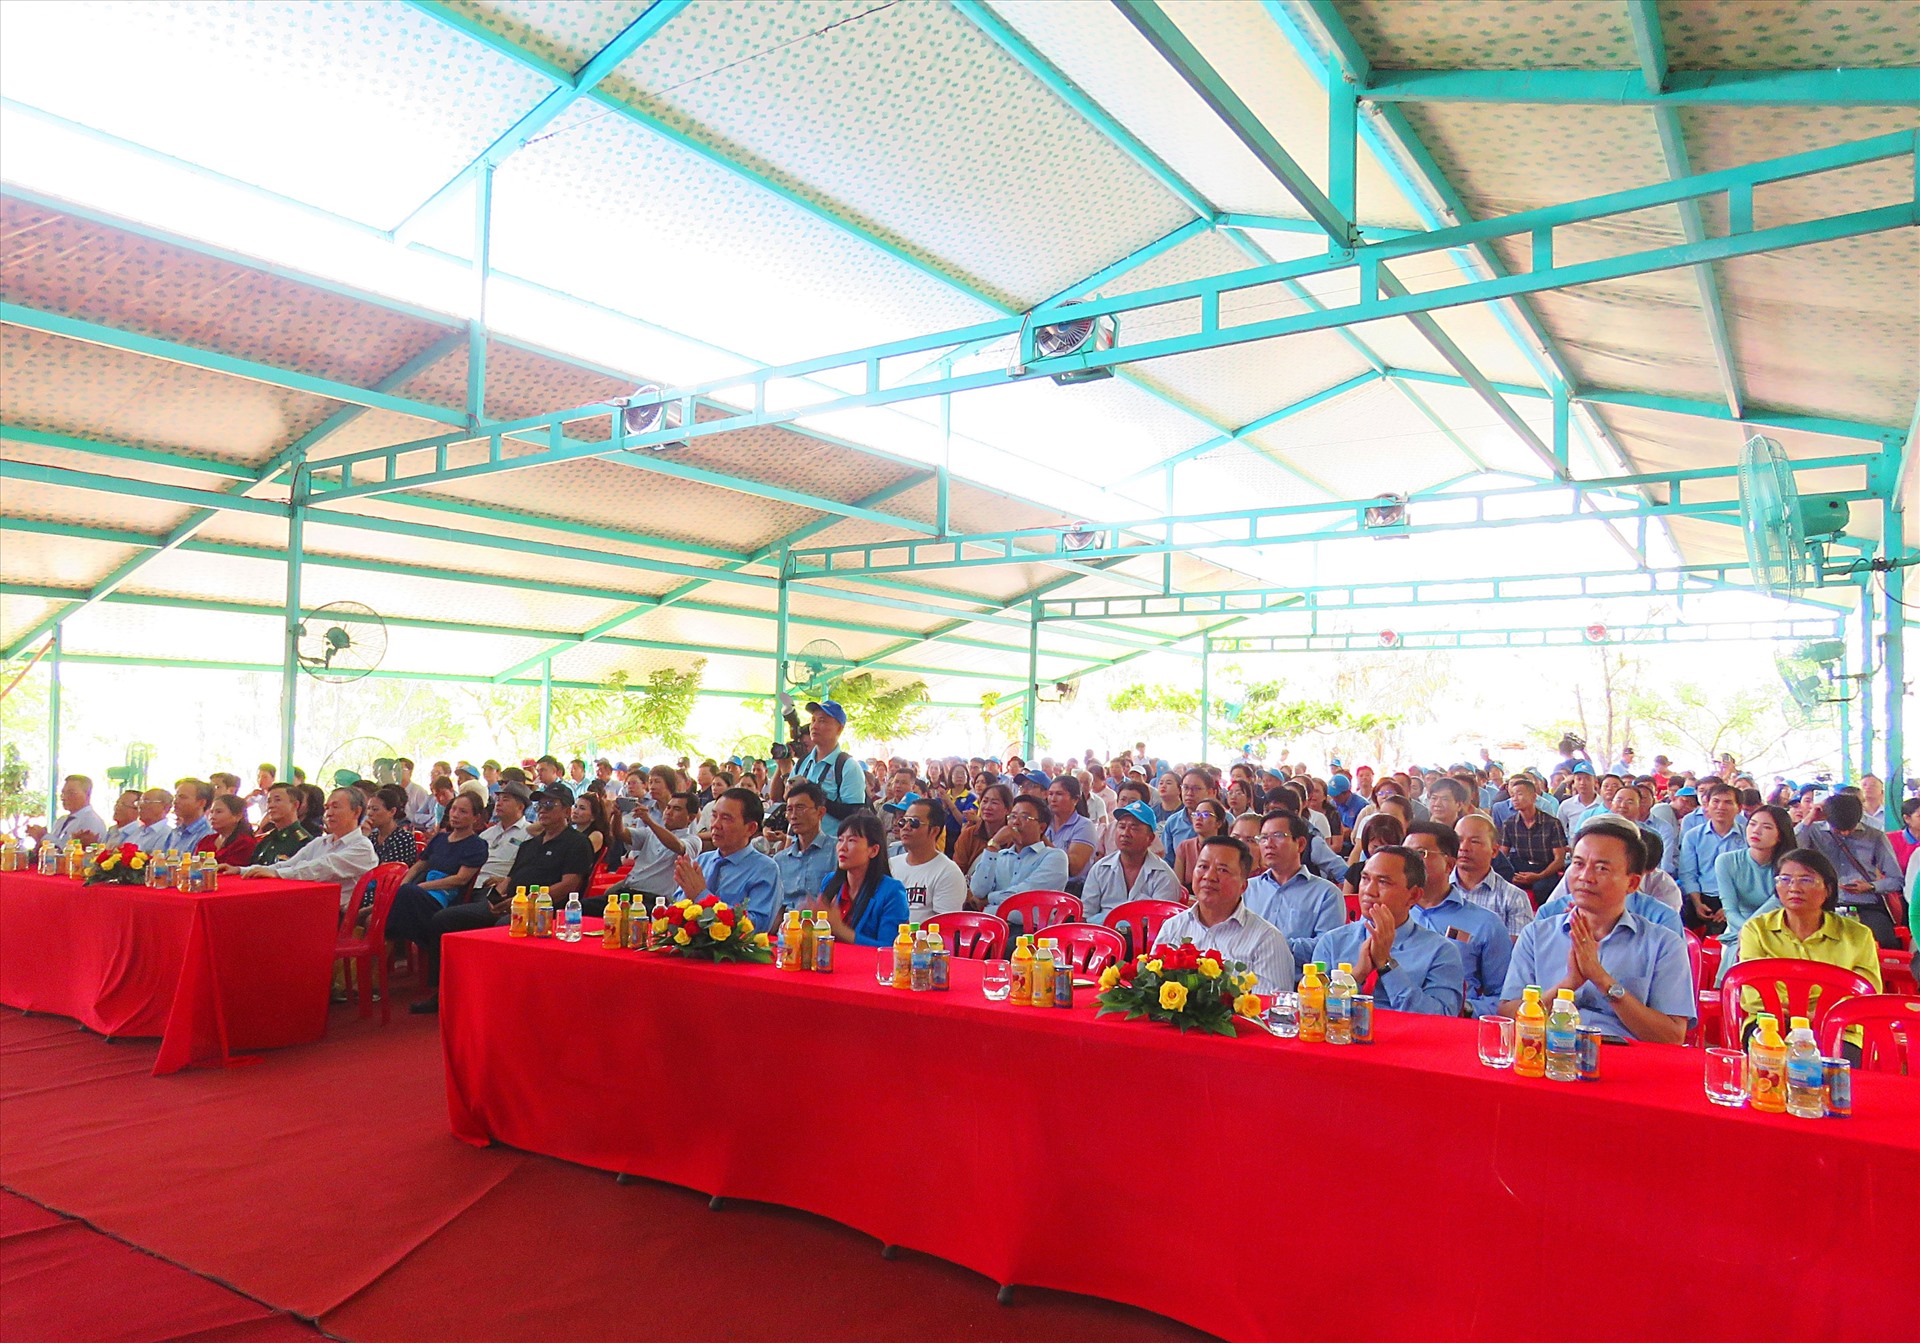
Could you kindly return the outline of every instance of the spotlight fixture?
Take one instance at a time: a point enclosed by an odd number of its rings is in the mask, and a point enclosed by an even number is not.
[[[646,434],[675,423],[678,403],[663,398],[662,389],[655,384],[643,384],[626,397],[608,403],[619,409],[625,433],[631,436]],[[645,451],[656,451],[685,446],[684,440],[653,445]]]
[[[1102,352],[1114,348],[1117,340],[1117,321],[1113,316],[1105,314],[1039,326],[1034,332],[1034,348],[1036,357],[1043,359]],[[1105,366],[1065,371],[1051,375],[1057,385],[1068,385],[1113,377],[1113,369]]]
[[[1061,531],[1061,543],[1063,550],[1072,553],[1101,548],[1104,544],[1104,534],[1091,529],[1086,521],[1079,521]]]
[[[1407,498],[1405,494],[1389,493],[1378,496],[1376,502],[1366,507],[1363,516],[1363,526],[1368,529],[1382,529],[1404,527],[1407,523]]]

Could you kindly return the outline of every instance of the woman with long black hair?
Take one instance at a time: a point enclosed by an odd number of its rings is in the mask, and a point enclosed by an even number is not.
[[[888,838],[885,826],[875,814],[862,811],[842,819],[835,846],[837,869],[827,880],[821,894],[809,907],[826,917],[836,940],[866,947],[892,944],[902,923],[908,922],[908,898],[903,884],[891,875],[887,858]]]

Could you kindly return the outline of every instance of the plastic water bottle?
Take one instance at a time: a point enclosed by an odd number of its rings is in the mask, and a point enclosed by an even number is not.
[[[1808,1017],[1792,1017],[1790,1023],[1791,1028],[1786,1043],[1786,1110],[1793,1116],[1805,1118],[1823,1118],[1826,1110],[1825,1068],[1815,1036],[1810,1027]]]
[[[1325,1039],[1328,1044],[1352,1044],[1352,1000],[1358,988],[1350,963],[1338,963],[1327,985],[1325,1011]]]
[[[579,942],[582,937],[582,929],[583,911],[579,895],[576,891],[570,896],[564,911],[564,925],[560,935],[560,940],[571,942]]]
[[[1572,990],[1560,989],[1545,1023],[1546,1076],[1552,1080],[1577,1081],[1578,1068],[1577,1051],[1577,1032],[1581,1021]]]

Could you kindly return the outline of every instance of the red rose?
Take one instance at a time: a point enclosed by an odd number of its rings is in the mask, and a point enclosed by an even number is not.
[[[1201,957],[1214,959],[1217,962],[1225,964],[1225,959],[1216,949],[1206,949],[1200,953]]]
[[[683,923],[684,917],[682,910],[677,906],[670,906],[666,911],[666,917],[671,925],[677,926]]]
[[[735,923],[738,912],[731,908],[715,911],[715,921],[731,926]]]
[[[1179,968],[1185,970],[1197,968],[1200,953],[1189,943],[1182,946],[1179,953]]]
[[[699,902],[701,908],[710,909],[714,907],[719,901],[717,895],[709,894]]]
[[[1136,973],[1136,966],[1132,962],[1121,966],[1119,972],[1120,981],[1125,984],[1130,984],[1134,981]]]
[[[1223,990],[1221,994],[1221,1000],[1224,1005],[1231,1008],[1235,1000],[1235,993],[1231,990]]]
[[[130,841],[121,845],[119,849],[119,856],[123,862],[129,862],[139,851],[138,846]]]

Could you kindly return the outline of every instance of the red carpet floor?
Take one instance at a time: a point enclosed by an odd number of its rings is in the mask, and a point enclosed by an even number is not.
[[[155,1042],[107,1043],[64,1020],[0,1012],[0,1184],[39,1204],[84,1218],[107,1236],[14,1198],[0,1205],[0,1285],[9,1299],[0,1338],[267,1343],[268,1329],[310,1332],[274,1310],[316,1320],[325,1332],[357,1343],[536,1340],[990,1340],[1205,1340],[1205,1336],[1147,1312],[1082,1297],[1022,1288],[1013,1307],[996,1305],[993,1284],[959,1267],[914,1254],[885,1262],[871,1238],[806,1214],[737,1203],[716,1214],[696,1192],[643,1181],[618,1186],[610,1175],[504,1149],[473,1150],[448,1135],[436,1020],[399,1014],[386,1029],[337,1007],[326,1042],[272,1053],[255,1065],[151,1077]],[[117,1272],[126,1289],[89,1293],[76,1286]]]

